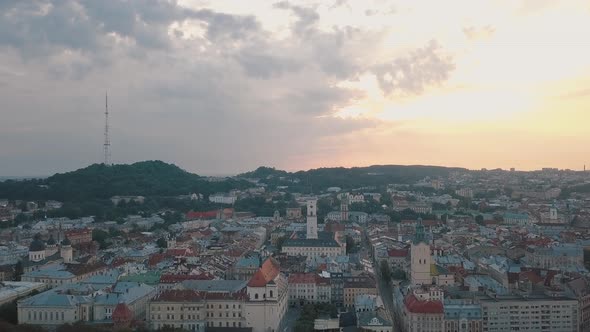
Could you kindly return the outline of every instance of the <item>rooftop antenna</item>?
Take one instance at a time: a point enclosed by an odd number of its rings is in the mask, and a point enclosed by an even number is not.
[[[110,157],[110,148],[109,127],[109,122],[108,101],[108,95],[105,91],[105,119],[104,140],[104,165],[108,166],[109,165],[111,164]]]

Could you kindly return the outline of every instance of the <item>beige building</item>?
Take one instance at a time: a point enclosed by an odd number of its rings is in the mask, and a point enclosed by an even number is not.
[[[356,300],[358,296],[363,295],[377,295],[377,289],[375,281],[372,277],[364,275],[366,276],[351,277],[345,280],[343,290],[344,306],[349,308],[354,306]]]
[[[408,293],[404,300],[404,305],[401,319],[405,331],[410,332],[439,332],[444,331],[444,312],[442,300],[443,296],[443,292],[438,287],[431,287],[427,289],[418,288]]]
[[[433,263],[430,246],[426,240],[425,240],[424,227],[420,218],[416,227],[416,234],[410,249],[410,259],[411,257],[410,270],[411,283],[413,286],[422,285],[450,285],[454,284],[454,275],[445,268]]]
[[[580,331],[579,326],[579,305],[577,300],[568,299],[559,297],[541,296],[531,296],[524,298],[517,296],[498,296],[494,298],[485,298],[480,300],[483,318],[483,331],[489,332],[510,331],[521,331],[525,330],[534,331],[569,332],[575,332]]]
[[[206,327],[215,328],[252,328],[252,332],[277,332],[281,321],[288,307],[288,288],[286,278],[280,273],[278,263],[272,259],[267,259],[246,285],[246,282],[235,289],[236,282],[227,280],[208,281],[207,290],[181,289],[164,290],[149,303],[148,318],[151,329],[159,329],[165,326],[186,329],[190,331],[205,331]]]
[[[245,327],[246,323],[244,315],[244,306],[246,298],[246,294],[245,290],[235,293],[213,292],[207,292],[183,289],[181,290],[165,290],[161,292],[149,303],[148,314],[149,326],[153,329],[160,329],[165,326],[185,329],[191,331],[205,331],[206,327]]]
[[[112,314],[116,306],[120,303],[124,303],[131,310],[134,319],[144,320],[148,301],[155,293],[155,288],[147,285],[133,282],[122,282],[113,285],[99,286],[92,284],[74,284],[64,285],[22,300],[17,302],[18,320],[19,324],[41,325],[47,327],[53,327],[67,323],[84,322],[94,322],[99,321],[107,324],[112,321]]]
[[[247,284],[247,290],[248,300],[245,307],[245,314],[247,323],[247,327],[251,327],[254,332],[277,332],[281,321],[286,312],[288,305],[288,282],[284,275],[280,272],[279,265],[274,259],[270,258],[264,262],[259,270]]]

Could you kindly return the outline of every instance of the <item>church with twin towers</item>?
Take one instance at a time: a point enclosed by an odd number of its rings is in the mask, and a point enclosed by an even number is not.
[[[298,255],[310,257],[315,257],[319,256],[328,257],[334,257],[346,254],[346,242],[344,239],[344,234],[339,234],[339,232],[334,232],[318,231],[317,203],[317,198],[307,200],[306,205],[307,210],[306,219],[306,232],[295,232],[283,243],[282,252],[289,255],[298,256]]]

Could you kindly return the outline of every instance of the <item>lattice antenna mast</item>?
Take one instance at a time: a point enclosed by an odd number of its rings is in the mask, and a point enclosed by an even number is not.
[[[108,100],[108,95],[109,94],[105,93],[105,119],[104,140],[104,164],[108,166],[109,165],[111,164],[110,157],[110,147],[109,126],[109,121]]]

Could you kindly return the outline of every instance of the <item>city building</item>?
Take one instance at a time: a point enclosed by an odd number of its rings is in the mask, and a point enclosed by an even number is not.
[[[253,332],[278,332],[279,325],[288,307],[288,281],[280,271],[278,262],[271,258],[267,258],[258,271],[247,284],[247,291],[248,299],[245,310],[246,319],[248,323],[247,327],[251,327]]]
[[[51,328],[68,323],[85,322],[99,322],[105,324],[113,324],[112,315],[118,304],[123,303],[132,311],[135,319],[144,320],[148,301],[155,295],[156,289],[150,286],[133,282],[121,282],[116,284],[104,283],[80,283],[63,285],[42,293],[18,301],[18,324],[38,325]]]
[[[316,205],[317,201],[314,199],[307,201],[307,223],[306,227],[307,231],[304,235],[298,232],[284,242],[282,248],[282,252],[292,256],[296,256],[300,255],[309,257],[324,256],[334,257],[346,254],[346,243],[342,240],[337,240],[339,236],[343,236],[338,232],[334,233],[328,232],[318,232],[317,225]]]
[[[233,204],[236,202],[237,198],[236,196],[227,194],[225,193],[217,193],[209,196],[209,201],[214,203],[221,204]]]
[[[427,288],[417,288],[407,294],[404,300],[401,321],[405,332],[437,332],[444,331],[444,309],[442,300],[443,296],[443,292],[438,287],[431,287]]]
[[[454,283],[454,275],[445,268],[439,265],[433,263],[430,246],[425,237],[424,227],[420,218],[416,227],[416,234],[411,244],[410,257],[411,257],[410,270],[411,284],[415,286],[418,285],[429,285],[433,284],[440,285],[450,285]]]
[[[465,332],[478,332],[482,331],[482,313],[480,304],[473,301],[461,299],[444,299],[443,303],[444,321],[444,332],[454,332],[458,331]]]
[[[579,331],[579,305],[577,300],[560,297],[548,296],[544,294],[530,294],[525,297],[512,295],[498,296],[479,299],[482,311],[482,325],[483,331],[489,332],[510,331],[524,331],[528,330],[535,331],[568,332],[575,332]]]

